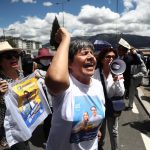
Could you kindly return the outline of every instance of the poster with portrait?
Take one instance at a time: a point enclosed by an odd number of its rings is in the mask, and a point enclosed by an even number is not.
[[[12,89],[16,94],[18,98],[18,108],[21,115],[27,126],[30,127],[44,111],[44,110],[39,93],[39,89],[40,90],[38,86],[37,79],[34,77],[32,77],[26,80],[23,80],[23,81],[13,86]]]
[[[6,132],[6,137],[8,142],[10,146],[18,142],[27,140],[31,137],[32,133],[35,129],[48,115],[51,111],[49,108],[48,101],[42,86],[43,86],[44,80],[38,79],[36,78],[34,73],[27,77],[10,85],[9,84],[9,89],[7,94],[5,95],[6,107],[7,105],[6,115],[4,123]]]

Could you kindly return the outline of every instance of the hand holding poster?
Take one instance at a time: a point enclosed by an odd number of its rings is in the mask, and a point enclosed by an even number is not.
[[[5,97],[6,107],[7,105],[6,115],[4,123],[6,134],[6,138],[8,142],[9,146],[11,146],[19,142],[28,140],[32,135],[32,133],[35,129],[48,115],[48,114],[52,112],[50,111],[46,97],[42,87],[42,82],[36,78],[35,77],[34,73],[29,76],[19,81],[14,83],[9,86],[9,90]]]

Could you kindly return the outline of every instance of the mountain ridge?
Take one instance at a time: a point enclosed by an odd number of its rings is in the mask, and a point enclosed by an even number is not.
[[[136,48],[141,49],[146,49],[146,48],[150,49],[150,37],[148,36],[133,35],[129,34],[120,34],[122,35],[113,34],[109,33],[111,34],[101,33],[103,34],[99,34],[91,36],[81,36],[71,37],[72,40],[77,39],[85,39],[91,41],[93,44],[95,40],[103,40],[108,42],[115,48],[117,48],[118,44],[117,44],[120,39],[121,38],[125,39],[130,45]],[[42,46],[44,47],[51,47],[49,43],[47,43]]]
[[[117,47],[117,44],[120,39],[121,38],[125,39],[130,45],[136,48],[142,49],[143,48],[150,48],[150,37],[148,36],[141,36],[137,35],[123,34],[119,35],[115,34],[108,34],[102,33],[104,34],[99,34],[92,36],[81,36],[71,38],[73,39],[78,39],[76,38],[82,39],[86,39],[92,42],[93,44],[95,40],[103,40],[109,42],[114,48]]]

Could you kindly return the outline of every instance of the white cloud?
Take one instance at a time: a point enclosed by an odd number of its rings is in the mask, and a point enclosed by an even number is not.
[[[133,0],[123,0],[124,5],[126,10],[127,11],[133,8],[134,6],[133,2],[135,1]]]
[[[53,5],[53,3],[49,2],[43,2],[43,6],[44,6],[48,7]]]
[[[133,10],[131,10],[127,12],[123,13],[119,21],[119,24],[123,23],[124,27],[122,25],[121,29],[123,32],[125,27],[126,28],[125,32],[132,34],[137,34],[142,35],[149,36],[148,32],[150,32],[149,30],[150,26],[149,24],[150,20],[150,12],[147,10],[149,10],[150,2],[149,0],[145,0],[141,1],[142,0],[137,0],[133,2],[136,2],[136,8]]]
[[[36,3],[36,0],[22,0],[23,3]]]
[[[102,24],[109,22],[111,22],[116,19],[117,19],[119,15],[116,13],[112,12],[109,8],[105,8],[104,6],[100,8],[98,7],[95,8],[94,6],[86,5],[82,7],[81,10],[81,11],[78,17],[81,22],[85,24],[93,24],[97,25]]]
[[[24,3],[36,3],[38,1],[34,0],[20,0]],[[19,0],[11,0],[12,3],[19,2]]]
[[[12,3],[19,2],[19,0],[11,0]]]
[[[149,8],[150,4],[150,0],[124,0],[124,4],[126,3],[125,7],[124,8],[124,13],[120,14],[114,12],[108,8],[104,7],[97,7],[89,5],[86,5],[82,6],[80,11],[78,15],[74,15],[69,13],[63,12],[65,13],[59,12],[61,13],[47,13],[44,18],[32,17],[30,16],[26,17],[24,22],[23,23],[19,22],[16,22],[12,24],[7,28],[9,29],[13,28],[16,30],[13,33],[22,37],[25,38],[33,40],[41,41],[44,43],[48,42],[50,37],[50,32],[53,20],[55,20],[54,19],[56,15],[58,19],[61,26],[63,25],[63,17],[64,19],[64,26],[68,29],[72,36],[93,35],[99,34],[102,33],[115,33],[117,32],[125,34],[134,34],[138,35],[149,36],[150,34],[150,13]],[[127,12],[127,8],[129,8],[128,10]]]

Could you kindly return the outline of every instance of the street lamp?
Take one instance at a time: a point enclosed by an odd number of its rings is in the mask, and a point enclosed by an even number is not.
[[[62,7],[63,19],[63,28],[64,26],[64,4],[70,1],[70,0],[65,1],[61,0],[61,2],[57,2],[54,4],[59,5],[63,6]]]

